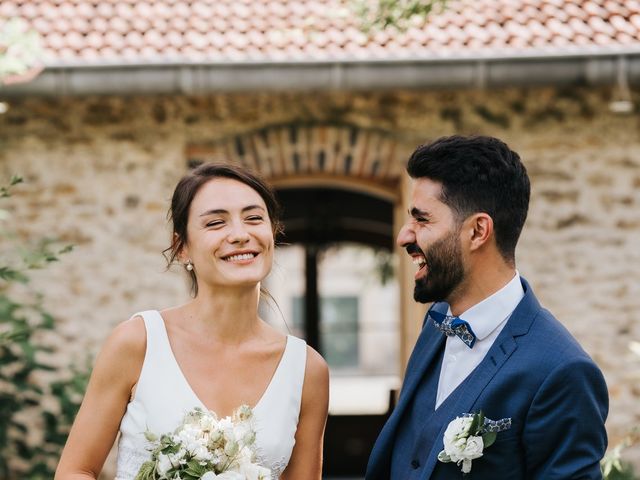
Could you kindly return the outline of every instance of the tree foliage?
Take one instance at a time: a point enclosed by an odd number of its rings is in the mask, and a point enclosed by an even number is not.
[[[392,28],[398,30],[403,31],[415,24],[422,24],[429,15],[433,13],[439,13],[444,9],[448,0],[355,0],[355,8],[362,22],[364,31],[381,30]]]
[[[11,217],[8,211],[0,209],[0,295],[0,478],[8,480],[29,478],[35,480],[53,478],[55,466],[80,403],[88,378],[88,368],[59,369],[50,357],[56,351],[55,318],[44,309],[42,296],[29,288],[29,272],[57,261],[60,255],[69,251],[70,247],[57,247],[57,243],[47,239],[39,239],[32,248],[25,248],[22,242],[17,245],[11,233]],[[0,188],[0,199],[9,197],[13,188],[23,181],[20,177],[13,177],[8,186]]]
[[[29,28],[26,22],[20,18],[4,19],[0,18],[0,83],[11,83],[29,80],[39,73],[43,53],[40,36],[35,30]]]

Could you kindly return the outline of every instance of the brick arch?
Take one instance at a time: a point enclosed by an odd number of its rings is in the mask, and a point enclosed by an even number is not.
[[[346,183],[358,189],[367,190],[384,196],[397,195],[398,179],[402,173],[407,150],[397,136],[390,132],[347,125],[301,125],[292,124],[271,126],[230,136],[209,144],[191,144],[186,151],[190,165],[210,161],[224,161],[243,165],[256,170],[275,185],[287,187],[322,184],[339,186]]]

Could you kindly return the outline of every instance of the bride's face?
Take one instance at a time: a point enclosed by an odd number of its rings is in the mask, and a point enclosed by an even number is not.
[[[273,262],[274,238],[272,227],[265,203],[261,196],[249,186],[236,180],[225,178],[214,178],[203,185],[196,194],[190,206],[187,228],[187,242],[182,254],[183,258],[191,260],[199,285],[208,284],[212,286],[254,286],[264,279],[270,271]]]

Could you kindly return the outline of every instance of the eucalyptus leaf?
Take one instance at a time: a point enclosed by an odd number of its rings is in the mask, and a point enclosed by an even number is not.
[[[478,414],[474,414],[476,415],[473,415],[471,424],[469,428],[469,431],[470,435],[475,435],[480,425],[480,415]]]
[[[134,480],[154,480],[155,465],[153,461],[148,461],[143,463]]]
[[[484,447],[486,448],[492,445],[495,441],[497,437],[497,432],[488,432],[482,435],[482,436]]]

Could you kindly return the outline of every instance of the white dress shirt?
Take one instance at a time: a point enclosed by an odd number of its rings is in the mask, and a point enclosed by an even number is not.
[[[458,336],[447,336],[438,385],[435,409],[439,406],[466,378],[478,365],[484,358],[497,337],[506,324],[511,314],[525,294],[517,270],[514,278],[498,291],[458,316],[468,322],[476,336],[476,341],[473,348],[469,348]],[[450,308],[447,315],[451,315]]]

